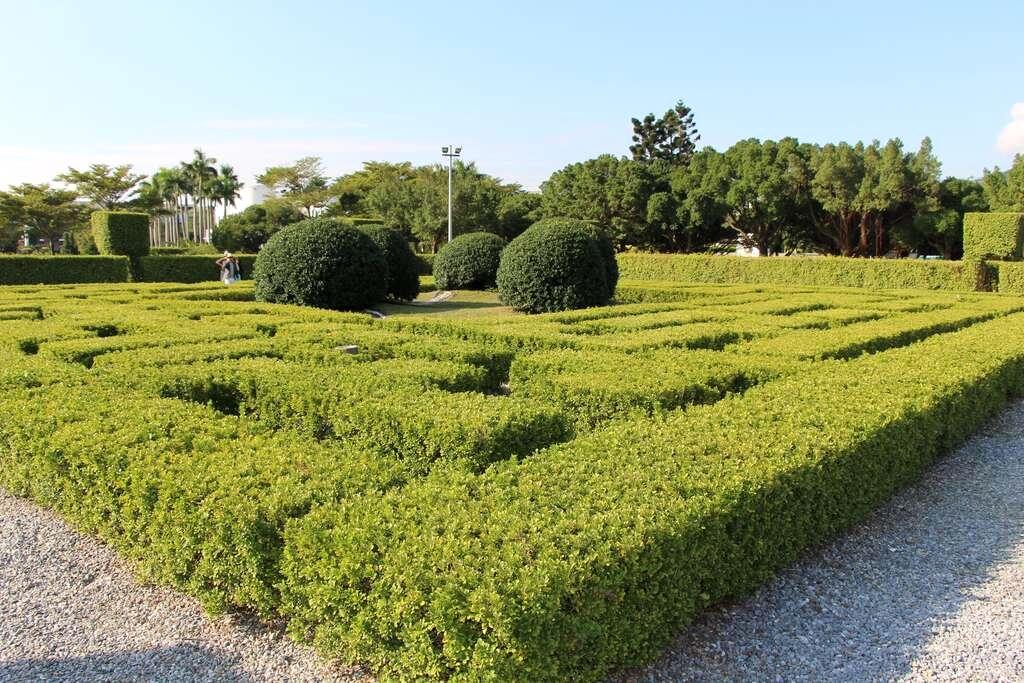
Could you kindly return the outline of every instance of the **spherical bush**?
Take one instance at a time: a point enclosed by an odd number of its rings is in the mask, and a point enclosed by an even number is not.
[[[446,290],[457,289],[481,290],[494,287],[501,254],[506,244],[505,240],[496,234],[485,232],[474,232],[458,236],[441,248],[435,257],[433,265],[433,272],[438,288]]]
[[[551,220],[536,223],[509,244],[503,252],[497,274],[497,285],[501,301],[517,310],[529,312],[547,312],[604,305],[609,302],[614,290],[608,283],[609,265],[592,227],[580,221],[568,220]]]
[[[368,224],[359,227],[360,230],[370,236],[382,252],[388,265],[388,297],[399,300],[414,300],[419,292],[419,261],[402,234],[398,231],[379,224]]]
[[[388,289],[388,267],[383,254],[375,242],[366,234],[353,227],[340,224],[334,220],[314,218],[298,222],[281,229],[260,250],[254,267],[255,295],[258,301],[296,304],[341,310],[361,309],[384,299]]]

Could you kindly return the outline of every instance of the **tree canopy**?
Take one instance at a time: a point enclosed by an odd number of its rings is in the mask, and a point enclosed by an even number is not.
[[[1017,212],[1024,212],[1024,154],[1017,154],[1011,167],[1006,171],[1001,171],[998,166],[991,170],[985,169],[981,181],[985,198],[992,211]]]
[[[77,201],[79,196],[73,191],[55,188],[47,184],[34,184],[27,183],[11,187],[9,191],[0,193],[0,223],[24,227],[32,238],[44,239],[48,242],[51,253],[55,253],[63,234],[81,226],[88,216],[88,207]]]
[[[146,176],[132,172],[132,164],[111,167],[105,164],[91,164],[88,170],[81,171],[72,167],[66,172],[57,176],[56,180],[69,184],[77,194],[90,200],[96,208],[104,210],[114,210],[128,206],[130,202],[128,198]]]

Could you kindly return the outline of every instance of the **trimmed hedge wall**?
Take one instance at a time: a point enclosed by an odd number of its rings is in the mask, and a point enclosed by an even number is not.
[[[1024,240],[1024,213],[979,213],[965,213],[963,227],[964,259],[985,259],[1006,260],[1021,259]]]
[[[703,255],[650,254],[618,254],[618,263],[622,279],[712,283],[781,284],[850,287],[877,289],[922,289],[964,291],[985,291],[988,287],[985,266],[973,261],[940,261],[842,258],[838,257],[750,257]]]
[[[416,254],[419,261],[419,275],[433,275],[433,266],[435,254],[429,253]]]
[[[163,282],[196,283],[220,280],[220,269],[216,264],[216,258],[209,255],[159,255],[140,257],[140,280],[148,282]],[[235,255],[238,260],[243,279],[251,278],[256,255]]]
[[[286,526],[281,585],[282,607],[293,635],[309,636],[325,654],[367,661],[389,677],[473,680],[600,680],[615,668],[647,662],[687,622],[709,605],[752,590],[807,550],[858,522],[901,487],[914,480],[933,459],[968,436],[1013,397],[1024,393],[1024,351],[1019,342],[1024,319],[1018,314],[886,353],[798,373],[707,407],[695,407],[667,418],[614,423],[572,442],[541,451],[517,465],[493,467],[483,473],[430,476],[384,493],[320,506]]]
[[[129,278],[129,259],[125,256],[64,256],[0,255],[0,285],[50,284],[97,283],[127,282]]]
[[[149,219],[148,214],[133,212],[95,211],[91,217],[92,232],[99,253],[103,255],[124,255],[132,257],[139,257],[147,255],[149,251]]]

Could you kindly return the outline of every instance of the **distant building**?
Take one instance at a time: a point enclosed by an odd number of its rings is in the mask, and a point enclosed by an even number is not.
[[[275,190],[259,183],[247,184],[241,190],[241,196],[234,207],[229,207],[229,214],[237,213],[252,205],[259,204],[268,199],[275,198],[279,196]]]

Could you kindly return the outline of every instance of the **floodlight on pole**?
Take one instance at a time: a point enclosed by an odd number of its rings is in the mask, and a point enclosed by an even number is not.
[[[452,203],[452,164],[454,158],[460,157],[462,148],[449,145],[441,147],[442,156],[446,157],[448,161],[448,241],[451,242],[453,238]]]

